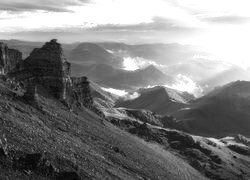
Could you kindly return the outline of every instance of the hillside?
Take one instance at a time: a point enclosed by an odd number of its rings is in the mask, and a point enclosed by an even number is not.
[[[195,98],[194,97],[194,96],[190,94],[172,89],[160,86],[156,86],[156,87],[144,89],[140,89],[136,92],[140,94],[140,96],[134,99],[130,100],[120,100],[120,102],[117,102],[116,107],[123,107],[135,109],[146,109],[157,113],[163,115],[169,114],[177,110],[187,106],[188,102],[189,101]]]
[[[176,112],[174,115],[178,120],[177,126],[182,129],[191,133],[209,136],[221,137],[225,136],[238,134],[240,133],[249,136],[250,128],[250,122],[249,120],[250,116],[249,112],[250,102],[249,97],[250,83],[246,81],[237,81],[217,88],[205,96],[198,99],[193,102],[186,108]]]
[[[146,179],[185,179],[186,176],[202,179],[201,175],[189,165],[173,154],[169,152],[164,153],[160,148],[154,148],[154,146],[126,133],[107,122],[102,120],[92,112],[86,109],[82,109],[79,111],[71,111],[58,101],[40,96],[37,101],[38,105],[33,105],[22,99],[21,94],[17,95],[15,91],[11,90],[1,81],[0,86],[1,98],[0,102],[1,114],[1,136],[5,136],[7,140],[8,153],[23,152],[27,154],[41,153],[52,164],[53,168],[58,169],[60,173],[73,172],[85,179]],[[6,165],[0,165],[1,170],[0,177],[15,179],[37,179],[52,178],[50,174],[46,175],[38,169],[30,169],[30,173],[25,173],[30,167],[26,167],[17,171]],[[2,155],[0,161],[3,162]]]

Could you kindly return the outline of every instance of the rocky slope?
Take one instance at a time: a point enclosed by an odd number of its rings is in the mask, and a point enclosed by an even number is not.
[[[161,128],[169,126],[166,122],[170,120],[170,117],[166,118],[161,117],[152,113],[138,110],[125,110],[128,116],[127,117],[121,116],[116,116],[112,115],[111,122],[122,129],[145,140],[147,142],[160,145],[167,151],[175,154],[200,172],[206,177],[210,179],[248,179],[250,175],[249,164],[250,159],[249,156],[250,148],[249,143],[249,139],[241,135],[219,139],[200,137],[202,136],[195,136],[175,130],[167,128]]]
[[[166,151],[155,145],[146,142],[117,128],[108,122],[102,120],[94,113],[83,107],[80,109],[72,111],[58,100],[41,95],[38,96],[36,105],[28,103],[23,97],[22,91],[12,90],[8,84],[1,82],[0,87],[1,97],[0,101],[1,115],[0,121],[1,125],[1,148],[0,159],[0,178],[17,179],[67,179],[70,177],[74,179],[179,179],[185,179],[189,177],[192,179],[205,179],[200,173],[173,153]]]
[[[248,155],[249,149],[247,138],[240,136],[218,140],[194,136],[174,130],[164,129],[158,116],[146,111],[125,110],[128,115],[123,118],[111,117],[104,121],[94,113],[84,107],[72,110],[56,99],[41,95],[39,95],[35,104],[27,102],[23,95],[22,89],[13,89],[9,83],[1,81],[0,86],[1,97],[0,102],[1,116],[0,121],[1,125],[0,132],[0,177],[11,179],[69,179],[69,177],[76,179],[176,179],[247,179],[250,177],[249,170],[249,164],[250,160]]]

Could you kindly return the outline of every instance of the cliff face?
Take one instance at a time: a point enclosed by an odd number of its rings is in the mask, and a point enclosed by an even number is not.
[[[37,94],[42,93],[44,88],[49,94],[71,106],[78,105],[91,106],[93,102],[91,97],[89,88],[89,84],[86,77],[78,78],[70,78],[70,72],[71,68],[70,64],[65,57],[61,46],[56,40],[52,40],[44,44],[41,48],[37,48],[33,50],[29,57],[19,64],[19,66],[14,74],[15,79],[22,82],[26,88],[25,96],[29,99],[33,99],[37,97]]]
[[[3,43],[0,42],[0,74],[6,75],[8,73],[13,70],[16,66],[22,59],[22,53],[17,50],[13,49],[9,49],[7,45]]]
[[[32,97],[35,92],[36,94],[36,87],[41,86],[47,90],[51,94],[57,98],[62,100],[66,99],[66,90],[67,86],[71,83],[70,74],[70,65],[67,61],[63,54],[63,51],[60,44],[55,41],[57,40],[52,40],[46,43],[43,47],[34,49],[28,58],[24,60],[24,61],[20,66],[17,74],[18,78],[25,82],[27,89],[27,94]]]

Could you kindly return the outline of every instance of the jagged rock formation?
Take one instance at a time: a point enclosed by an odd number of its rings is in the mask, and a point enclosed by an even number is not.
[[[89,83],[86,77],[74,78],[70,77],[71,66],[65,57],[62,49],[61,44],[57,43],[56,38],[48,42],[40,48],[36,48],[31,52],[30,56],[17,66],[16,71],[10,75],[18,81],[23,83],[26,90],[25,95],[26,99],[32,100],[36,99],[38,94],[44,94],[44,92],[64,102],[71,107],[71,106],[76,105],[82,105],[88,107],[92,106],[93,102],[90,92]]]
[[[49,92],[57,98],[62,100],[66,100],[66,89],[68,85],[69,87],[71,83],[70,74],[70,65],[67,61],[63,54],[63,51],[60,44],[55,41],[57,40],[52,40],[46,43],[42,48],[38,48],[34,49],[28,58],[24,61],[23,70],[27,72],[28,78],[27,76],[26,81],[30,84],[28,91],[34,92],[35,86],[39,84],[46,88]]]
[[[3,43],[0,42],[0,74],[6,75],[8,73],[13,70],[16,66],[22,59],[22,53],[15,49],[9,49],[7,45]]]

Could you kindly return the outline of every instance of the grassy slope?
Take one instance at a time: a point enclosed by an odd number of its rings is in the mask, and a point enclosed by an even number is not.
[[[93,179],[173,179],[205,179],[195,169],[173,154],[160,148],[159,146],[149,144],[144,141],[121,130],[107,122],[103,123],[95,114],[85,109],[77,113],[71,112],[60,103],[52,99],[39,98],[39,102],[37,106],[32,106],[20,99],[13,98],[14,93],[0,83],[0,133],[6,135],[10,149],[20,150],[31,153],[38,152],[46,152],[52,155],[68,160],[76,166],[80,175]],[[0,177],[4,177],[9,176],[10,179],[39,179],[38,176],[24,174],[9,170],[3,169],[1,165]],[[119,152],[114,151],[118,148]],[[59,163],[58,168],[61,168]]]

